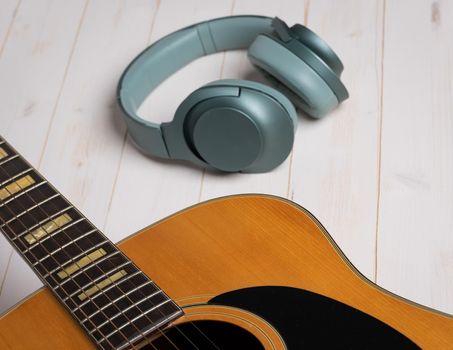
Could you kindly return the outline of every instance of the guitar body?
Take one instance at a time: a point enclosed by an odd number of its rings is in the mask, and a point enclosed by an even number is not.
[[[147,349],[252,349],[352,348],[443,349],[453,348],[453,320],[451,316],[428,309],[387,292],[368,281],[349,263],[320,223],[304,209],[288,201],[274,197],[243,195],[223,198],[207,202],[178,213],[126,239],[119,246],[133,261],[185,310],[185,315],[169,328],[164,335],[158,333]],[[95,349],[94,345],[79,326],[46,288],[42,289],[0,318],[0,349]]]

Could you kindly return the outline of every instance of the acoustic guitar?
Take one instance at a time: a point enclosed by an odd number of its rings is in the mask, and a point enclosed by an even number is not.
[[[361,349],[453,349],[453,317],[418,305],[388,292],[370,282],[352,266],[320,223],[305,209],[286,200],[270,196],[244,195],[221,198],[194,206],[159,222],[126,239],[116,246],[99,231],[6,142],[0,138],[0,227],[6,237],[41,279],[46,286],[0,317],[0,350],[39,349],[210,349],[279,349],[297,350],[310,348]]]

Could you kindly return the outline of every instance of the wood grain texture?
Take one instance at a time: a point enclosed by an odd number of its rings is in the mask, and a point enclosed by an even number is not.
[[[380,217],[378,237],[378,283],[419,302],[453,312],[453,237],[452,233],[453,223],[453,61],[452,19],[453,3],[449,1],[419,2],[404,1],[390,2],[386,5],[386,32],[385,37],[382,136],[382,159]],[[410,14],[402,11],[406,5],[411,7]],[[424,47],[420,55],[420,45]]]
[[[311,209],[329,230],[350,259],[367,277],[374,279],[375,268],[376,210],[378,191],[379,119],[380,118],[381,50],[382,40],[381,35],[383,23],[382,2],[378,1],[357,2],[353,1],[312,1],[307,9],[307,25],[329,41],[342,59],[345,66],[343,77],[345,83],[349,90],[350,98],[339,108],[331,113],[330,117],[317,121],[301,118],[293,154],[293,175],[291,185],[291,199]],[[357,244],[361,246],[360,250],[356,249]]]
[[[451,86],[452,48],[451,33],[453,22],[451,5],[446,1],[326,1],[187,0],[133,1],[68,0],[64,2],[3,0],[0,16],[0,133],[35,165],[42,165],[40,170],[115,242],[154,221],[201,200],[220,195],[243,192],[273,193],[292,199],[313,211],[327,227],[350,259],[367,276],[393,291],[444,311],[453,313],[452,256],[452,163]],[[161,161],[143,156],[126,139],[124,126],[113,108],[113,93],[117,79],[128,61],[151,42],[187,24],[232,13],[276,14],[290,23],[306,23],[333,46],[345,63],[344,79],[352,97],[322,121],[311,121],[300,115],[293,156],[271,173],[255,175],[240,174],[226,175],[211,173],[184,164]],[[144,104],[141,114],[153,120],[169,120],[181,100],[197,87],[219,78],[260,78],[251,70],[243,52],[230,52],[200,59],[169,79]],[[11,248],[5,240],[0,241],[0,313],[41,284],[16,254],[11,258]]]
[[[205,203],[179,213],[143,231],[121,243],[120,248],[176,301],[218,294],[235,289],[267,285],[296,287],[319,293],[359,309],[383,321],[408,337],[424,349],[453,349],[453,318],[407,302],[374,286],[362,276],[346,261],[333,240],[314,217],[300,207],[275,197],[240,196],[226,198]],[[50,348],[87,349],[94,348],[68,315],[52,298],[48,290],[45,289],[0,319],[0,345],[2,349],[46,349]],[[54,331],[56,324],[60,332]],[[28,331],[24,337],[24,327]]]
[[[0,106],[0,133],[12,143],[34,166],[38,167],[47,141],[47,134],[64,79],[65,72],[69,64],[71,53],[77,37],[77,31],[83,12],[85,1],[79,0],[65,4],[61,2],[22,0],[17,6],[9,25],[8,34],[4,40],[0,58],[1,101]],[[41,284],[25,263],[15,253],[11,256],[12,250],[9,244],[1,238],[0,278],[2,282],[0,292],[0,312],[38,288]],[[4,267],[13,267],[3,276]],[[17,275],[23,276],[16,280]]]

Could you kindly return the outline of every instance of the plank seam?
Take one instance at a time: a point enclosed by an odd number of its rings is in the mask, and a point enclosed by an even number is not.
[[[9,24],[7,31],[3,40],[3,44],[0,47],[0,57],[2,56],[3,52],[7,42],[8,42],[14,23],[16,19],[19,8],[22,2],[22,0],[19,0],[13,13],[13,15]]]
[[[123,161],[124,153],[126,146],[128,134],[127,127],[124,132],[121,149],[120,157],[117,168],[110,196],[108,203],[107,211],[105,217],[103,227],[103,231],[105,232],[109,218],[112,205],[113,205],[113,200],[119,176]],[[157,15],[159,11],[161,3],[161,0],[156,0],[156,8],[153,14],[149,31],[147,41],[147,45],[150,45],[151,39],[155,24]]]
[[[377,161],[378,163],[377,186],[376,220],[375,243],[375,250],[374,273],[374,282],[377,283],[378,275],[378,261],[379,239],[379,226],[380,212],[381,190],[381,178],[382,156],[382,141],[383,119],[383,108],[384,100],[383,102],[384,90],[384,60],[385,38],[385,28],[386,20],[385,22],[386,12],[386,0],[383,0],[382,15],[381,42],[381,60],[380,64],[381,74],[381,78],[379,102],[379,116],[378,139],[378,157]]]
[[[69,70],[77,44],[81,30],[90,0],[86,0],[79,23],[77,28],[76,33],[74,40],[64,72],[63,77],[60,88],[52,113],[48,126],[45,139],[37,165],[37,169],[39,170],[43,160],[45,152],[47,148],[51,129],[52,129],[52,125],[55,118],[56,112],[59,105],[63,90],[65,85]]]
[[[5,271],[5,273],[0,284],[0,296],[1,296],[3,289],[7,276],[14,251],[11,247],[10,251],[6,266]]]

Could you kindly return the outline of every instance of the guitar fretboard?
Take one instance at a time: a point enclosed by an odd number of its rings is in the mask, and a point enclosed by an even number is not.
[[[127,349],[183,314],[181,309],[99,231],[6,142],[0,137],[0,229],[16,249],[77,320],[99,347],[103,349]]]

